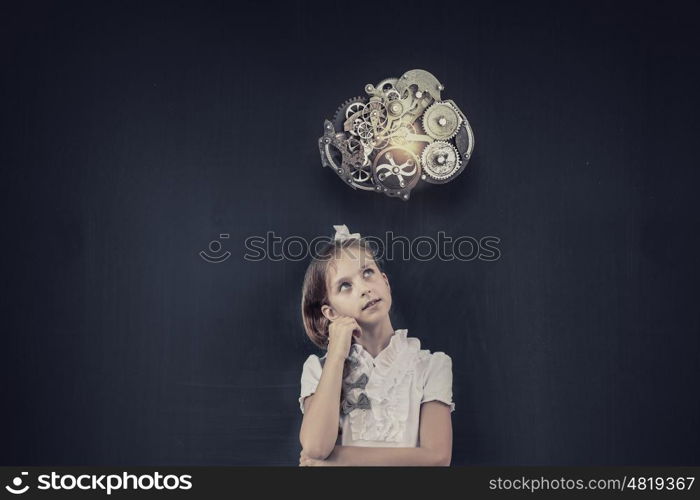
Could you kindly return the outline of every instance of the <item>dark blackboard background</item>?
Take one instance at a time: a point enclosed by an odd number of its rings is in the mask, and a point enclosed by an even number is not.
[[[4,404],[1,465],[142,464],[297,464],[300,414],[296,403],[301,365],[314,348],[303,336],[298,306],[305,262],[244,262],[243,238],[271,230],[284,237],[330,235],[335,223],[365,234],[447,235],[498,236],[503,257],[497,262],[391,262],[388,266],[395,302],[394,326],[421,338],[424,348],[447,352],[453,359],[455,403],[453,464],[591,465],[622,464],[700,465],[698,238],[698,25],[690,4],[585,2],[575,3],[424,2],[311,4],[296,1],[282,7],[264,2],[171,2],[157,5],[29,2],[0,14],[2,67],[3,303],[0,395]],[[476,153],[466,172],[451,184],[415,191],[409,203],[348,189],[332,172],[321,168],[316,145],[324,120],[344,99],[361,94],[364,85],[416,67],[433,71],[470,119],[476,134]],[[232,258],[215,266],[196,254],[223,232]]]

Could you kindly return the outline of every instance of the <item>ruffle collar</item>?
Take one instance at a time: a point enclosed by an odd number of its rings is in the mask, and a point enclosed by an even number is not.
[[[420,343],[419,339],[407,336],[407,329],[397,329],[392,336],[388,345],[375,358],[359,344],[355,342],[351,347],[348,357],[352,360],[363,361],[369,361],[376,367],[380,367],[387,369],[391,366],[396,358],[404,351],[408,349],[416,352],[420,350]]]

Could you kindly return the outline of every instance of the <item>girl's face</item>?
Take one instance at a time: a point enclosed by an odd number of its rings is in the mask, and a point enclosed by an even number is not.
[[[388,315],[392,302],[390,286],[386,274],[380,272],[373,258],[366,250],[355,247],[349,247],[342,250],[341,255],[329,262],[326,279],[327,293],[329,304],[322,307],[322,312],[329,320],[333,321],[341,316],[348,316],[354,318],[360,325],[376,323],[384,319]]]

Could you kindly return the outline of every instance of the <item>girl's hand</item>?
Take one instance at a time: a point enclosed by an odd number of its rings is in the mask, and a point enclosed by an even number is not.
[[[358,338],[362,335],[362,330],[355,319],[347,316],[343,316],[329,324],[329,334],[328,357],[332,357],[343,360],[348,356],[352,343],[353,337]]]
[[[308,457],[302,449],[300,456],[300,461],[299,466],[313,467],[326,466],[337,466],[341,464],[336,463],[335,456],[335,452],[331,453],[331,455],[325,460],[321,460]]]

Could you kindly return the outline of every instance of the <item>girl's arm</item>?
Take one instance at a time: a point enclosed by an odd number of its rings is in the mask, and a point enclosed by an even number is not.
[[[347,446],[336,446],[326,460],[319,460],[309,455],[303,449],[300,465],[321,466],[373,466],[377,465],[392,466],[449,466],[451,461],[452,441],[452,431],[450,407],[438,401],[431,401],[421,405],[420,426],[420,446],[415,448],[378,448]]]
[[[326,459],[332,452],[338,436],[341,390],[344,362],[344,358],[333,356],[329,354],[326,359],[320,379],[315,393],[304,400],[304,415],[300,431],[300,441],[305,454],[310,458],[322,460]]]

